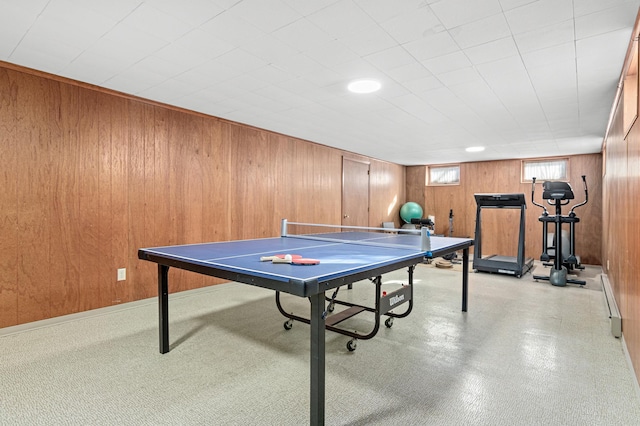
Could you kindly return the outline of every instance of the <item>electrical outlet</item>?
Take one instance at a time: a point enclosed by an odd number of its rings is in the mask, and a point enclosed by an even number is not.
[[[118,281],[122,281],[126,280],[126,268],[119,268],[117,271],[117,279]]]

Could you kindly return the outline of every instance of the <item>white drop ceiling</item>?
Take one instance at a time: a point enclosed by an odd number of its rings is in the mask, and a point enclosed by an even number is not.
[[[640,0],[145,0],[0,0],[0,60],[138,96],[404,165],[432,164],[591,153],[600,151]],[[379,78],[383,88],[374,94],[358,95],[347,92],[347,83],[358,78]],[[468,146],[486,146],[481,153],[464,152]]]

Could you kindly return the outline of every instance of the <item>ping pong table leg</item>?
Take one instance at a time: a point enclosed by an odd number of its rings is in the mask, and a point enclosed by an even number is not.
[[[325,324],[324,311],[325,293],[321,292],[310,297],[311,306],[310,323],[310,425],[324,425],[325,403]]]
[[[462,261],[463,265],[463,276],[462,297],[462,311],[467,313],[468,289],[469,262],[469,247],[463,249],[463,257]]]
[[[159,310],[159,350],[161,354],[169,352],[169,335],[168,312],[168,275],[169,267],[164,265],[158,264],[158,288]]]

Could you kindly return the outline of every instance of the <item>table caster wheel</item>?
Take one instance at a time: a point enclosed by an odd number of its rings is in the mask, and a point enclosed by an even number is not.
[[[290,330],[293,326],[293,322],[290,318],[289,320],[285,321],[283,325],[284,329],[286,330]]]
[[[393,324],[393,317],[390,317],[385,320],[385,324],[387,328],[391,328]]]
[[[355,351],[357,346],[357,339],[353,339],[347,342],[347,349],[351,352]]]

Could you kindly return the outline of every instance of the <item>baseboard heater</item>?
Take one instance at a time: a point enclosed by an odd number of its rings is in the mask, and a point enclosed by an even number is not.
[[[601,278],[603,290],[606,306],[608,307],[609,315],[611,326],[611,331],[614,337],[619,338],[622,336],[622,329],[620,313],[617,306],[610,283],[606,274],[601,274]]]

